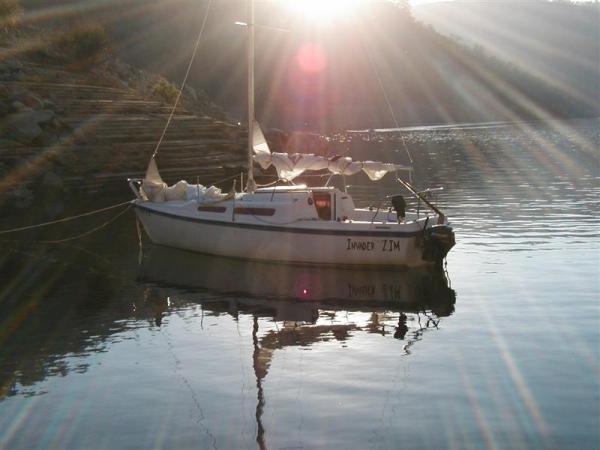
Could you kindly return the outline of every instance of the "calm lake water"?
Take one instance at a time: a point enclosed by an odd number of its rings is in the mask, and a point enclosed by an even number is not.
[[[141,253],[132,211],[93,236],[63,244],[34,244],[26,234],[19,242],[3,242],[0,257],[0,448],[13,449],[445,449],[600,449],[600,170],[599,166],[600,120],[410,131],[404,135],[414,155],[418,187],[445,186],[440,202],[455,228],[458,243],[447,258],[447,275],[422,271],[357,271],[260,264],[199,256],[153,246],[144,238]],[[397,136],[380,133],[370,144],[352,144],[356,152],[367,146],[373,159],[404,158]],[[37,239],[59,238],[80,233],[108,219],[114,212],[74,226],[60,227]],[[379,188],[351,187],[362,203],[372,202],[396,188],[388,183]],[[72,207],[80,212],[95,208],[99,194],[84,196]],[[10,223],[28,223],[28,211],[11,213]],[[118,196],[101,201],[109,205],[128,198]]]

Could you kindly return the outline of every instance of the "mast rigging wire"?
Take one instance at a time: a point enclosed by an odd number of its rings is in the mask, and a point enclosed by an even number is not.
[[[369,61],[372,67],[374,72],[380,88],[382,92],[387,106],[390,114],[394,122],[397,129],[399,130],[400,126],[388,95],[376,65],[373,58],[371,51],[366,38],[362,32],[361,34]],[[405,141],[404,137],[400,131],[400,136],[403,147],[408,157],[411,164],[413,163],[413,159],[411,154]]]
[[[151,160],[155,158],[158,153],[160,147],[172,120],[180,99],[181,95],[186,83],[201,40],[212,4],[212,0],[209,0],[208,3],[200,30],[190,59],[185,75],[178,92],[176,99],[164,128],[152,155]]]

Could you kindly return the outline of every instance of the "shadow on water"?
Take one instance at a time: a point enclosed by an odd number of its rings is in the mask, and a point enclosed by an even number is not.
[[[129,303],[119,296],[119,292],[130,289],[132,284],[107,258],[98,253],[79,246],[51,246],[31,244],[25,244],[4,248],[0,260],[0,271],[3,277],[3,284],[0,290],[0,381],[0,398],[17,394],[31,395],[40,392],[31,387],[50,376],[65,376],[72,372],[83,372],[87,370],[87,364],[72,367],[66,362],[68,356],[85,356],[92,352],[104,352],[109,345],[112,336],[129,328],[136,317]]]

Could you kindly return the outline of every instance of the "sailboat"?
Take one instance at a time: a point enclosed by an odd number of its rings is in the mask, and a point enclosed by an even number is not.
[[[309,154],[272,153],[255,117],[254,104],[254,17],[253,1],[249,0],[247,28],[248,38],[248,132],[246,184],[242,191],[225,193],[213,186],[192,185],[182,181],[170,187],[161,178],[154,156],[150,160],[144,179],[129,179],[129,184],[136,197],[133,203],[137,215],[150,239],[156,244],[212,255],[264,261],[314,265],[389,267],[415,267],[440,264],[455,243],[454,233],[442,211],[408,182],[399,177],[399,173],[412,173],[412,166],[370,161],[355,161],[348,156],[327,157]],[[345,185],[345,177],[365,173],[371,181],[378,181],[388,174],[394,174],[399,184],[428,208],[428,213],[406,211],[406,202],[402,194],[390,197],[393,208],[382,209],[357,208]],[[306,171],[327,171],[331,175],[324,186],[313,187],[293,182]],[[255,164],[264,169],[274,166],[278,179],[272,186],[258,188],[254,176]],[[344,180],[344,187],[340,189],[330,185],[331,179],[337,176]]]

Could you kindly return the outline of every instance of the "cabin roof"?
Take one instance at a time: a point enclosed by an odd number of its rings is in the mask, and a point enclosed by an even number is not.
[[[291,192],[314,191],[332,191],[336,188],[331,186],[325,187],[308,187],[302,183],[302,185],[290,186],[282,186],[266,187],[257,189],[254,193],[267,193],[272,194],[273,192],[280,193]]]

